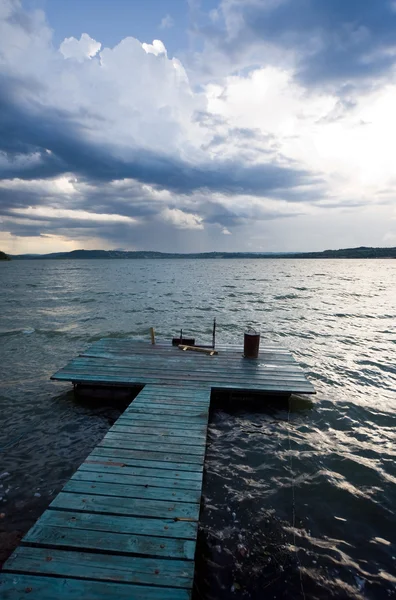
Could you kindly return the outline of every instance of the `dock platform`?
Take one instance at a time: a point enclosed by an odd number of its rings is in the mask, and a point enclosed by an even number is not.
[[[240,348],[220,346],[215,356],[182,351],[169,345],[153,345],[125,340],[100,340],[54,375],[52,379],[86,385],[144,387],[23,539],[21,544],[5,564],[0,579],[0,597],[5,600],[28,598],[32,600],[80,599],[101,600],[190,600],[193,588],[195,548],[198,526],[211,391],[215,389],[267,393],[314,393],[314,389],[288,351],[271,348],[263,348],[257,360],[242,359]]]
[[[185,352],[169,344],[151,344],[122,339],[102,339],[95,343],[91,347],[52,376],[52,380],[69,381],[78,384],[84,384],[114,386],[143,386],[148,384],[169,385],[180,385],[185,388],[187,397],[190,384],[203,384],[214,390],[233,390],[263,393],[278,393],[282,394],[301,393],[309,394],[315,392],[313,385],[307,380],[304,373],[288,350],[268,346],[261,348],[259,359],[243,359],[243,349],[237,346],[215,346],[219,353],[213,356],[189,351]]]

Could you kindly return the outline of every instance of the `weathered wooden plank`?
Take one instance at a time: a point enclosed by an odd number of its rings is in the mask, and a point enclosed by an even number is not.
[[[206,388],[203,394],[202,388],[200,389],[200,393],[194,393],[194,389],[185,389],[183,394],[181,393],[176,394],[170,393],[160,386],[156,386],[164,391],[162,393],[152,392],[144,393],[145,388],[143,388],[142,396],[139,397],[139,401],[156,400],[168,403],[182,403],[191,404],[194,406],[202,404],[207,405],[210,403],[210,391]]]
[[[194,561],[157,559],[126,556],[103,555],[95,553],[26,547],[19,547],[7,562],[7,572],[20,572],[44,575],[54,575],[58,577],[69,577],[114,582],[133,583],[191,589],[193,581],[194,569]]]
[[[97,487],[93,490],[89,482],[74,482],[72,487],[74,492],[60,492],[56,498],[51,502],[51,508],[89,512],[93,513],[114,514],[129,516],[135,516],[161,518],[184,519],[198,520],[200,507],[198,503],[171,502],[173,501],[132,498],[124,496],[100,495],[102,491],[104,495],[109,491],[105,485]],[[97,495],[92,494],[97,491]]]
[[[139,435],[135,436],[124,433],[120,433],[116,431],[110,431],[102,441],[106,446],[108,442],[117,443],[117,447],[128,449],[146,450],[159,452],[161,451],[175,453],[180,453],[191,455],[196,455],[200,456],[204,453],[206,444],[200,440],[198,443],[190,444],[184,438],[176,437],[172,439],[167,436],[149,436]]]
[[[189,418],[194,417],[199,417],[205,420],[207,417],[208,411],[208,407],[202,408],[200,406],[192,407],[169,407],[161,404],[156,406],[146,405],[141,406],[139,402],[132,403],[126,410],[125,414],[135,413],[137,412],[151,414],[162,414],[174,416],[184,416]]]
[[[208,408],[210,404],[210,395],[208,392],[207,395],[206,400],[203,396],[197,397],[190,395],[181,396],[183,395],[177,396],[178,397],[162,394],[164,395],[151,395],[145,394],[140,397],[140,393],[134,402],[138,401],[138,403],[154,403],[176,406],[182,405],[183,406],[199,407]]]
[[[120,419],[112,426],[112,431],[116,431],[126,433],[133,435],[136,434],[160,436],[168,436],[171,438],[175,438],[179,437],[184,438],[188,435],[188,439],[193,440],[196,444],[195,440],[205,442],[206,436],[198,430],[190,430],[186,428],[181,429],[169,427],[164,428],[159,426],[142,427],[131,425],[130,422],[125,422]]]
[[[161,455],[154,457],[147,456],[147,453],[136,453],[136,451],[124,450],[106,447],[96,447],[89,457],[106,457],[110,459],[125,463],[131,466],[142,466],[151,468],[171,469],[182,470],[192,472],[202,472],[203,468],[203,465],[199,463],[190,463],[171,461],[168,456],[165,457]]]
[[[50,577],[10,573],[3,573],[0,577],[0,595],[3,600],[20,600],[25,597],[31,600],[53,600],[57,599],[68,600],[108,600],[116,598],[120,600],[190,600],[190,590],[164,587],[118,583],[57,577]]]
[[[166,437],[157,436],[155,443],[149,436],[149,441],[141,439],[138,439],[146,436],[130,436],[123,433],[114,432],[110,430],[106,435],[102,442],[117,442],[119,447],[123,447],[127,449],[151,450],[160,451],[188,454],[199,455],[203,454],[205,449],[205,444],[199,443],[198,445],[194,444],[187,445],[186,443],[175,440],[172,440]]]
[[[176,404],[163,402],[148,398],[147,400],[136,400],[129,405],[125,412],[130,412],[136,410],[154,410],[158,412],[169,411],[181,411],[185,415],[196,415],[205,412],[207,413],[209,408],[208,403],[192,404],[182,403]]]
[[[74,477],[64,486],[63,490],[67,492],[80,491],[79,483],[83,481],[90,484],[91,493],[117,496],[121,497],[160,500],[170,500],[174,502],[200,502],[200,491],[178,489],[156,486],[148,486],[142,485],[122,484],[108,481],[108,477],[103,477],[101,480],[88,474],[84,478],[80,476]]]
[[[89,470],[89,465],[84,468],[79,468],[72,478],[73,480],[98,481],[105,483],[128,484],[138,486],[143,486],[167,488],[186,490],[201,490],[201,481],[197,481],[186,479],[159,477],[154,475],[142,476],[125,473],[125,469],[119,468],[106,468],[102,466],[102,470]]]
[[[98,458],[90,457],[81,465],[79,470],[95,471],[103,473],[108,472],[123,474],[133,476],[142,476],[160,478],[164,478],[176,480],[190,480],[201,483],[202,479],[202,473],[183,471],[177,471],[161,468],[145,468],[133,466],[129,466],[122,462],[116,462]]]
[[[208,392],[209,391],[205,383],[191,388],[181,387],[173,387],[175,386],[168,387],[156,386],[155,390],[152,388],[143,388],[139,395],[142,394],[142,398],[149,396],[150,397],[156,397],[160,398],[164,397],[185,400],[189,400],[196,399],[203,402],[209,400]]]
[[[166,428],[170,427],[173,429],[180,429],[184,431],[191,431],[193,430],[200,433],[205,432],[207,426],[205,421],[193,421],[189,419],[185,420],[180,420],[179,418],[153,415],[154,414],[141,414],[137,413],[133,415],[129,413],[124,413],[117,423],[136,425],[134,426],[166,427]]]
[[[218,378],[207,379],[204,374],[199,376],[195,374],[189,378],[189,381],[205,381],[210,388],[215,389],[236,389],[242,391],[247,391],[251,390],[260,391],[268,391],[296,393],[315,393],[312,384],[302,381],[299,383],[282,384],[282,382],[268,383],[270,382],[256,380],[253,382],[244,381],[236,382],[231,378],[226,377],[222,379]],[[51,378],[62,381],[71,381],[78,383],[94,382],[119,385],[127,385],[136,384],[143,385],[147,384],[160,385],[167,382],[174,383],[177,378],[173,375],[142,373],[132,376],[98,375],[94,373],[88,374],[83,374],[75,372],[59,372]],[[186,384],[185,379],[180,382]]]
[[[197,531],[197,522],[171,519],[127,516],[123,515],[111,515],[62,510],[49,510],[45,511],[29,533],[30,537],[23,540],[28,541],[36,538],[35,528],[39,529],[46,527],[66,529],[81,530],[81,535],[83,539],[87,530],[91,531],[130,535],[141,535],[168,538],[195,540]]]
[[[200,411],[208,410],[209,406],[209,402],[199,402],[191,401],[193,402],[178,401],[166,399],[154,398],[143,398],[138,400],[140,401],[135,400],[134,402],[135,406],[152,408],[161,407],[168,409],[185,409],[189,411],[194,410],[202,410]]]
[[[162,439],[158,441],[154,448],[151,442],[143,442],[135,441],[131,435],[126,440],[126,436],[113,433],[108,433],[99,445],[102,446],[110,446],[113,448],[123,448],[126,450],[137,450],[150,452],[179,454],[179,453],[190,458],[195,457],[198,459],[203,456],[205,450],[205,446],[191,446],[189,447],[183,444],[168,444]]]
[[[147,405],[141,406],[138,402],[135,405],[131,406],[125,411],[125,415],[129,415],[138,413],[147,414],[154,414],[187,418],[190,420],[198,419],[207,420],[208,409],[202,409],[198,407],[188,409],[184,407],[168,407],[160,405],[154,406]]]
[[[118,426],[117,429],[114,425],[111,431],[111,436],[115,435],[122,436],[126,439],[132,439],[135,441],[150,442],[154,448],[157,444],[162,442],[186,446],[191,445],[201,448],[205,446],[205,440],[201,438],[193,437],[190,438],[185,436],[175,436],[171,434],[162,434],[158,433],[154,430],[146,434],[139,434],[132,431],[127,427]]]
[[[114,553],[131,555],[154,556],[193,560],[195,550],[195,541],[146,535],[133,535],[113,532],[74,529],[67,527],[40,526],[39,522],[25,535],[24,542],[34,544],[38,546],[52,546],[58,548],[70,548],[107,551],[109,554]],[[64,511],[53,511],[60,514]]]

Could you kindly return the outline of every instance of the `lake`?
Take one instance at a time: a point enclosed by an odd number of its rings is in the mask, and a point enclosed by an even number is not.
[[[154,325],[158,339],[168,340],[183,328],[184,335],[193,334],[198,341],[210,343],[213,318],[217,317],[217,342],[243,344],[243,333],[249,325],[260,329],[262,341],[289,348],[318,390],[314,398],[293,397],[289,405],[279,405],[273,398],[259,406],[242,400],[212,407],[210,420],[195,590],[196,599],[265,598],[388,598],[396,596],[396,464],[396,360],[396,260],[174,260],[43,260],[0,262],[0,422],[0,543],[4,554],[35,521],[120,414],[122,407],[100,402],[75,400],[70,385],[50,382],[49,377],[89,344],[103,337],[149,339],[149,328]]]

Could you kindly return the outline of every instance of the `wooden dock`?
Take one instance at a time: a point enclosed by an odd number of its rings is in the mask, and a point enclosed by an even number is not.
[[[185,352],[169,345],[153,346],[126,340],[101,340],[54,375],[53,379],[87,385],[145,386],[24,538],[20,546],[5,564],[0,579],[0,598],[7,600],[26,598],[30,600],[82,599],[189,600],[192,594],[195,549],[198,526],[210,398],[212,388],[267,393],[314,393],[314,389],[288,351],[265,347],[256,361],[243,359],[239,348],[219,346],[219,355],[211,356]]]

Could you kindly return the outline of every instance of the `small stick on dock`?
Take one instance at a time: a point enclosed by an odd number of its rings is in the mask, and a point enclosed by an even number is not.
[[[195,346],[183,345],[179,345],[178,348],[184,351],[193,351],[208,354],[211,356],[219,354],[217,353],[219,352],[211,348],[204,348]]]

